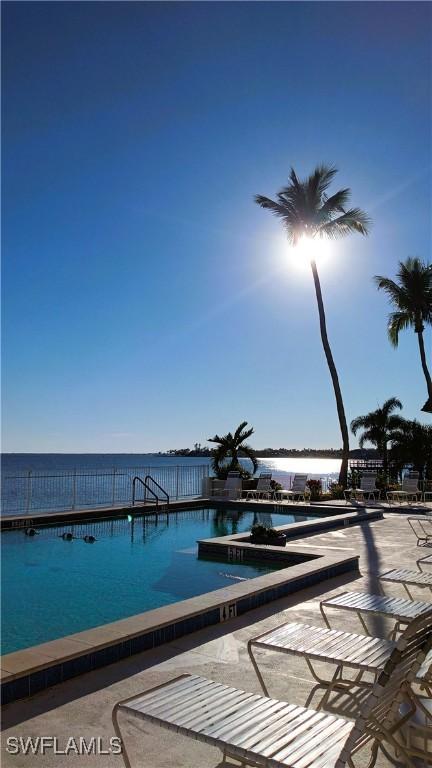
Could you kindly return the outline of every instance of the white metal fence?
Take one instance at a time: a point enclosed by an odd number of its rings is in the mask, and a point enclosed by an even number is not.
[[[209,474],[209,465],[206,465],[120,468],[89,470],[82,469],[63,471],[32,471],[17,473],[5,473],[2,479],[1,500],[1,515],[30,514],[37,511],[56,510],[60,511],[98,507],[112,507],[132,504],[132,483],[135,475],[143,479],[149,475],[167,492],[171,500],[201,495],[202,480]],[[142,495],[142,488],[137,487],[137,493]],[[142,497],[137,495],[138,502]]]

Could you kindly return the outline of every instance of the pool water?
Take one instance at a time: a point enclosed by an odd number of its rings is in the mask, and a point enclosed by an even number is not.
[[[311,515],[274,514],[231,509],[206,509],[182,510],[175,514],[144,517],[135,517],[38,528],[39,534],[32,537],[25,535],[24,529],[2,533],[2,653],[7,653],[78,632],[236,583],[240,579],[250,579],[276,569],[277,565],[250,563],[241,564],[198,558],[197,539],[223,536],[250,530],[255,521],[275,526],[311,519]],[[96,537],[95,543],[87,543],[82,539],[86,534]],[[72,532],[74,540],[64,540],[61,535],[66,531]]]

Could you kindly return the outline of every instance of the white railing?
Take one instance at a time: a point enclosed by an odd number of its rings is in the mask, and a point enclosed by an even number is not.
[[[205,464],[190,466],[171,466],[98,469],[82,469],[63,471],[33,471],[14,473],[5,473],[2,479],[1,504],[1,515],[30,514],[34,512],[53,511],[62,511],[87,508],[124,506],[132,504],[132,482],[135,475],[144,478],[149,473],[167,493],[172,500],[201,495],[202,479],[208,475],[209,467]]]

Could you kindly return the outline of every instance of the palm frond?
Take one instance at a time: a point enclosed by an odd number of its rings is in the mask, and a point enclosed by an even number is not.
[[[283,205],[272,200],[271,199],[261,195],[255,195],[254,199],[257,204],[264,209],[270,210],[278,216],[282,218],[286,218],[287,212],[285,205]]]
[[[239,425],[235,431],[233,437],[234,442],[238,441],[243,430],[247,425],[248,421],[244,421],[239,424]],[[253,428],[252,431],[253,433]]]
[[[320,211],[326,214],[331,214],[335,211],[345,213],[345,207],[351,195],[351,192],[349,188],[345,188],[340,190],[331,196],[325,199]]]
[[[357,232],[363,235],[367,235],[371,224],[370,218],[360,208],[352,208],[339,216],[319,226],[318,233],[321,237],[324,235],[330,239],[337,239],[345,236],[353,232]]]
[[[397,348],[398,344],[399,336],[400,331],[406,329],[414,324],[414,320],[409,312],[398,311],[390,314],[389,316],[387,332],[389,340],[393,347]]]
[[[308,177],[307,183],[310,188],[316,190],[316,194],[320,200],[328,188],[337,172],[337,168],[333,166],[329,166],[322,164],[316,167],[312,175]]]
[[[359,416],[351,421],[350,428],[355,436],[358,430],[366,427],[367,425],[366,420],[364,416]]]
[[[392,434],[396,431],[402,429],[404,424],[406,420],[401,416],[393,414],[393,415],[389,416],[388,422],[388,426],[390,431]]]
[[[223,438],[222,438],[216,434],[213,438],[208,438],[207,440],[208,442],[217,443],[221,443],[223,440]]]
[[[386,400],[383,405],[381,409],[382,413],[383,413],[384,417],[388,417],[394,410],[403,408],[401,401],[397,397],[393,397]]]
[[[248,444],[243,444],[240,449],[243,454],[252,462],[253,468],[253,475],[257,472],[258,467],[258,463],[254,449]]]
[[[406,302],[406,294],[403,288],[394,281],[383,276],[377,275],[373,278],[375,282],[378,290],[384,290],[393,305],[399,308],[405,308]]]
[[[221,469],[221,466],[227,457],[227,452],[223,446],[219,446],[219,447],[215,449],[212,459],[212,468],[215,473],[218,477]]]

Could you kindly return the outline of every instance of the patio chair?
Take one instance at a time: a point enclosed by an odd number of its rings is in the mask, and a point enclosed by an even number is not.
[[[420,617],[394,648],[355,721],[254,694],[195,675],[183,675],[116,704],[112,716],[115,733],[122,741],[122,755],[126,768],[132,768],[119,724],[120,713],[221,749],[223,757],[238,760],[243,766],[252,765],[261,768],[341,768],[353,765],[352,757],[365,746],[371,747],[370,767],[374,765],[379,748],[384,749],[393,748],[408,768],[414,768],[415,764],[401,736],[401,729],[416,711],[411,695],[410,685],[431,646],[429,617]],[[406,702],[408,706],[402,715],[399,707]]]
[[[432,516],[417,516],[417,517],[408,517],[408,523],[417,539],[417,546],[432,546]]]
[[[275,492],[275,496],[277,499],[282,501],[285,498],[289,499],[297,497],[297,501],[301,499],[305,502],[305,495],[307,491],[307,484],[308,474],[295,474],[293,480],[292,486],[290,490],[283,489]]]
[[[416,704],[416,711],[401,729],[401,737],[406,745],[408,753],[420,759],[420,766],[432,765],[432,699],[418,698]],[[406,704],[402,704],[399,712],[403,715]],[[419,761],[415,764],[419,765]]]
[[[331,630],[331,626],[324,609],[331,608],[352,611],[356,613],[366,633],[371,635],[362,615],[379,615],[395,620],[395,625],[390,634],[390,639],[394,640],[402,629],[414,619],[428,612],[431,607],[431,603],[427,602],[408,600],[404,598],[384,597],[386,596],[359,592],[345,592],[320,602],[320,611],[326,625]]]
[[[231,471],[233,472],[228,472],[228,474],[223,488],[213,490],[213,495],[220,495],[225,496],[229,499],[237,499],[241,497],[242,484],[242,480],[239,472]]]
[[[256,649],[274,651],[303,658],[307,664],[314,680],[326,691],[317,709],[321,709],[334,689],[341,689],[348,693],[351,688],[363,687],[368,689],[373,686],[397,644],[395,641],[296,623],[285,623],[255,638],[250,639],[248,643],[248,653],[264,694],[269,695],[254,653]],[[430,688],[432,681],[432,651],[414,681],[422,688]],[[325,663],[335,667],[333,676],[329,679],[323,678],[314,667],[314,662]],[[357,672],[355,678],[344,677],[344,668]],[[432,640],[432,604],[429,611],[430,631]],[[412,621],[407,626],[405,633],[411,633]],[[307,699],[310,701],[317,687],[315,687]],[[369,675],[370,679],[365,679],[364,675]],[[421,617],[428,617],[427,612]]]
[[[353,499],[357,501],[359,500],[364,501],[367,497],[367,500],[373,499],[375,502],[377,494],[379,499],[380,492],[376,485],[376,478],[377,476],[375,472],[364,472],[360,478],[360,483],[358,488],[351,488],[343,490],[346,503]]]
[[[423,573],[420,571],[413,571],[409,569],[402,568],[380,573],[377,575],[380,582],[388,582],[402,585],[407,593],[409,598],[412,600],[414,599],[409,590],[409,586],[414,586],[420,588],[424,588],[432,590],[432,573]]]
[[[265,498],[270,499],[273,493],[271,483],[272,477],[272,473],[265,472],[260,474],[258,480],[256,489],[252,489],[247,491],[246,498],[256,498],[254,499]]]
[[[425,556],[417,560],[416,563],[421,572],[422,571],[423,571],[424,566],[432,566],[432,554]]]
[[[392,501],[396,500],[400,502],[406,500],[407,504],[409,500],[418,501],[419,497],[422,499],[422,493],[418,485],[419,479],[419,472],[410,472],[403,477],[402,485],[401,489],[390,491],[386,493],[388,503],[391,505]]]
[[[428,651],[427,655],[416,676],[416,681],[419,685],[421,690],[425,690],[428,696],[432,699],[432,651]]]

